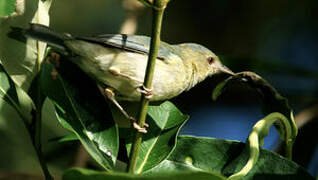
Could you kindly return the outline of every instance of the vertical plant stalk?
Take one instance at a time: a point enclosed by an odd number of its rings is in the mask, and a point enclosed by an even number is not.
[[[46,164],[45,158],[44,157],[42,153],[41,137],[42,129],[42,111],[41,113],[42,108],[45,98],[41,91],[40,85],[40,81],[41,61],[40,56],[38,52],[36,66],[37,64],[37,74],[32,83],[30,89],[29,93],[33,100],[35,104],[36,109],[34,111],[32,115],[32,121],[30,127],[28,128],[32,144],[36,152],[41,168],[45,178],[45,180],[52,180],[54,179],[52,175],[50,173]],[[37,47],[39,53],[39,45],[40,41],[37,41]]]
[[[155,65],[158,54],[160,43],[160,34],[163,16],[165,7],[168,2],[167,0],[154,0],[152,9],[153,13],[152,26],[152,31],[151,38],[150,49],[146,71],[144,82],[144,87],[150,89],[151,89],[154,72]],[[135,170],[142,140],[142,133],[136,131],[133,143],[130,151],[129,158],[129,163],[126,170],[130,173],[135,173]],[[148,105],[150,100],[146,98],[144,94],[142,94],[139,108],[138,117],[138,123],[140,127],[144,127]]]
[[[42,112],[41,112],[44,100],[42,97],[42,93],[40,87],[40,79],[38,76],[37,79],[34,79],[37,81],[35,89],[36,96],[35,103],[36,109],[33,122],[34,128],[32,134],[32,142],[39,160],[40,165],[46,180],[53,180],[53,178],[49,171],[44,157],[42,153],[41,137],[42,129]]]

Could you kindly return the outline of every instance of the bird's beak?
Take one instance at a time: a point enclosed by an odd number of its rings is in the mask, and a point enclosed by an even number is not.
[[[220,73],[224,73],[229,75],[233,75],[236,74],[227,67],[222,64],[219,64],[218,69]]]

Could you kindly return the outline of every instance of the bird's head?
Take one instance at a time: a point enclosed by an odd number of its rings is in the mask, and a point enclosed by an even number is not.
[[[178,46],[184,59],[186,59],[187,63],[190,64],[190,62],[194,73],[196,77],[193,78],[195,78],[197,82],[199,82],[205,79],[206,77],[215,75],[216,74],[224,73],[227,74],[232,75],[234,74],[230,69],[223,65],[218,57],[213,52],[201,45],[193,43],[186,43],[178,45]]]

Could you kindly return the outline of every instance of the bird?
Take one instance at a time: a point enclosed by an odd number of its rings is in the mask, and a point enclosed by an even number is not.
[[[147,89],[143,85],[149,52],[150,42],[150,37],[138,35],[114,34],[108,34],[86,37],[78,37],[65,33],[59,33],[44,25],[31,23],[29,28],[22,30],[25,37],[45,42],[57,52],[67,56],[74,57],[69,59],[90,77],[94,80],[105,98],[109,99],[132,123],[134,128],[139,132],[146,133],[145,127],[140,127],[136,122],[134,118],[128,115],[126,111],[122,108],[119,102],[123,100],[128,101],[139,101],[143,92],[150,101],[160,101],[170,99],[190,89],[208,77],[222,73],[233,75],[232,71],[221,63],[220,59],[211,51],[204,46],[194,43],[185,43],[174,45],[169,44],[161,41],[158,54],[156,61],[151,89]]]

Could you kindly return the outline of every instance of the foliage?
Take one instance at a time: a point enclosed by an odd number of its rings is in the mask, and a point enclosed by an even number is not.
[[[76,137],[103,171],[97,171],[90,169],[77,168],[67,170],[62,177],[67,180],[76,179],[169,179],[307,179],[313,179],[304,169],[292,161],[292,146],[297,134],[297,128],[294,121],[293,112],[288,103],[286,98],[282,97],[274,88],[259,76],[251,72],[245,72],[237,73],[220,82],[213,91],[213,100],[223,93],[228,86],[238,82],[258,92],[262,103],[265,117],[255,124],[251,131],[246,143],[219,139],[190,136],[179,136],[179,132],[190,116],[185,115],[172,103],[168,101],[152,104],[147,109],[148,103],[143,96],[145,103],[140,107],[145,110],[144,119],[150,126],[147,134],[143,135],[137,133],[136,138],[131,128],[119,128],[116,122],[128,120],[117,114],[115,110],[107,103],[97,87],[95,82],[71,62],[67,56],[61,56],[60,63],[50,61],[50,52],[46,54],[46,44],[38,41],[27,39],[21,34],[21,28],[26,28],[30,22],[48,25],[51,0],[39,1],[17,1],[14,11],[13,1],[1,2],[0,15],[5,17],[0,18],[0,99],[1,107],[4,101],[15,109],[23,121],[32,141],[46,179],[52,179],[41,153],[41,132],[42,114],[43,102],[45,98],[54,105],[54,112],[60,124],[71,132],[72,140]],[[272,124],[274,124],[284,144],[285,150],[284,154],[285,158],[275,153],[262,149],[263,142]],[[160,39],[160,33],[161,24],[154,24],[152,38],[157,37],[151,44],[150,56],[155,61]],[[136,154],[135,165],[130,174],[116,171],[116,164],[120,161],[130,167],[130,161],[126,159],[132,152]],[[157,10],[163,13],[168,1],[141,1],[152,9],[155,15],[159,16]],[[155,16],[154,23],[162,22],[160,17]],[[151,84],[151,75],[150,80],[146,80],[148,89]],[[154,70],[154,66],[147,72],[147,76]],[[124,144],[124,151],[120,153],[120,147]],[[143,126],[144,122],[139,121],[139,125]],[[140,140],[139,145],[136,139]],[[68,139],[64,138],[61,142]]]

